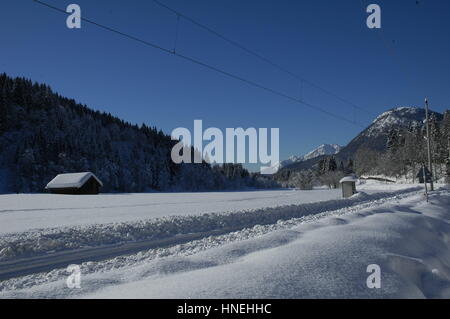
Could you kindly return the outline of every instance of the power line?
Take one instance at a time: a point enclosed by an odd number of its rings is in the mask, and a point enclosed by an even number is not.
[[[227,37],[207,26],[195,20],[157,0],[151,0],[156,4],[164,8],[178,16],[181,17],[199,27],[220,38],[226,42],[236,47],[261,60],[283,72],[289,75],[298,81],[303,82],[347,104],[352,106],[354,108],[367,113],[371,115],[375,115],[375,114],[363,108],[348,100],[343,98],[336,94],[306,79],[285,68],[265,57],[252,50],[233,40]]]
[[[180,17],[178,14],[177,16],[176,29],[175,36],[174,47],[173,52],[176,52],[178,41],[179,33],[180,21]]]
[[[328,111],[320,107],[291,96],[273,89],[244,78],[198,60],[160,46],[148,41],[136,37],[86,18],[81,17],[81,20],[85,22],[96,26],[103,29],[122,36],[129,39],[173,55],[219,73],[248,84],[276,95],[304,105],[310,108],[342,121],[348,122],[353,125],[365,128],[362,124],[344,117]],[[61,13],[65,15],[70,15],[66,11],[39,0],[31,0],[37,3]]]
[[[379,32],[376,32],[380,39],[383,43],[392,59],[394,63],[398,65],[400,71],[407,81],[413,86],[410,87],[414,89],[414,85],[413,74],[410,68],[406,67],[406,65],[402,63],[400,58],[397,53],[397,51],[395,47],[392,42],[388,41],[383,30],[384,29],[380,27]],[[366,10],[366,6],[364,2],[366,2],[364,0],[360,0],[361,6],[364,11]]]

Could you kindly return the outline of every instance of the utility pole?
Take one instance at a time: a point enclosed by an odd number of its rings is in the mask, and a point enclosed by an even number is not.
[[[448,159],[450,163],[450,137],[448,137],[448,152],[449,150]]]
[[[448,158],[446,164],[446,181],[450,186],[450,135],[448,138],[448,152],[449,150]]]
[[[430,186],[430,191],[434,191],[433,172],[432,162],[431,153],[431,145],[429,124],[428,107],[428,101],[429,100],[425,99],[426,123],[427,143],[428,160],[428,164],[431,175]],[[427,182],[425,179],[425,183]]]
[[[425,193],[426,201],[429,202],[428,191],[426,178],[425,165],[423,165],[422,170],[423,177],[424,179]]]

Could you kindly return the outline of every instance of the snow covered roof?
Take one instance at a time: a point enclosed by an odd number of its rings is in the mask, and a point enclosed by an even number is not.
[[[103,187],[103,184],[93,173],[89,172],[83,172],[81,173],[59,174],[52,180],[47,184],[46,189],[70,188],[79,188],[83,186],[91,177],[94,177],[97,182]]]
[[[357,182],[358,180],[358,178],[357,177],[353,175],[354,176],[347,176],[341,179],[340,182],[340,183],[347,182]]]

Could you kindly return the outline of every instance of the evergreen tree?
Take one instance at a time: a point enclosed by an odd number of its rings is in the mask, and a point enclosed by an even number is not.
[[[352,159],[350,158],[348,161],[345,172],[346,174],[350,174],[354,173],[354,163]]]
[[[333,172],[337,170],[337,166],[336,159],[334,156],[330,156],[332,157],[329,157],[328,166],[328,171],[332,171]]]

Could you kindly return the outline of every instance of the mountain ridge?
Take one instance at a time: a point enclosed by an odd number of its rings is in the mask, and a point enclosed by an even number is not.
[[[337,153],[335,154],[337,161],[347,161],[352,158],[359,148],[366,148],[382,152],[386,151],[386,144],[388,135],[392,129],[405,129],[417,127],[423,127],[425,119],[425,108],[413,107],[401,106],[385,111],[374,119],[369,126],[362,131]],[[284,167],[283,169],[296,170],[303,170],[312,168],[323,158],[327,155],[323,155],[305,161],[294,163]],[[439,121],[443,119],[443,114],[433,111],[429,111],[430,117],[435,116]]]
[[[267,170],[272,170],[275,168],[279,170],[290,165],[301,162],[305,161],[324,155],[333,155],[340,151],[342,146],[335,144],[323,144],[309,152],[304,155],[291,155],[288,159],[277,163]]]

